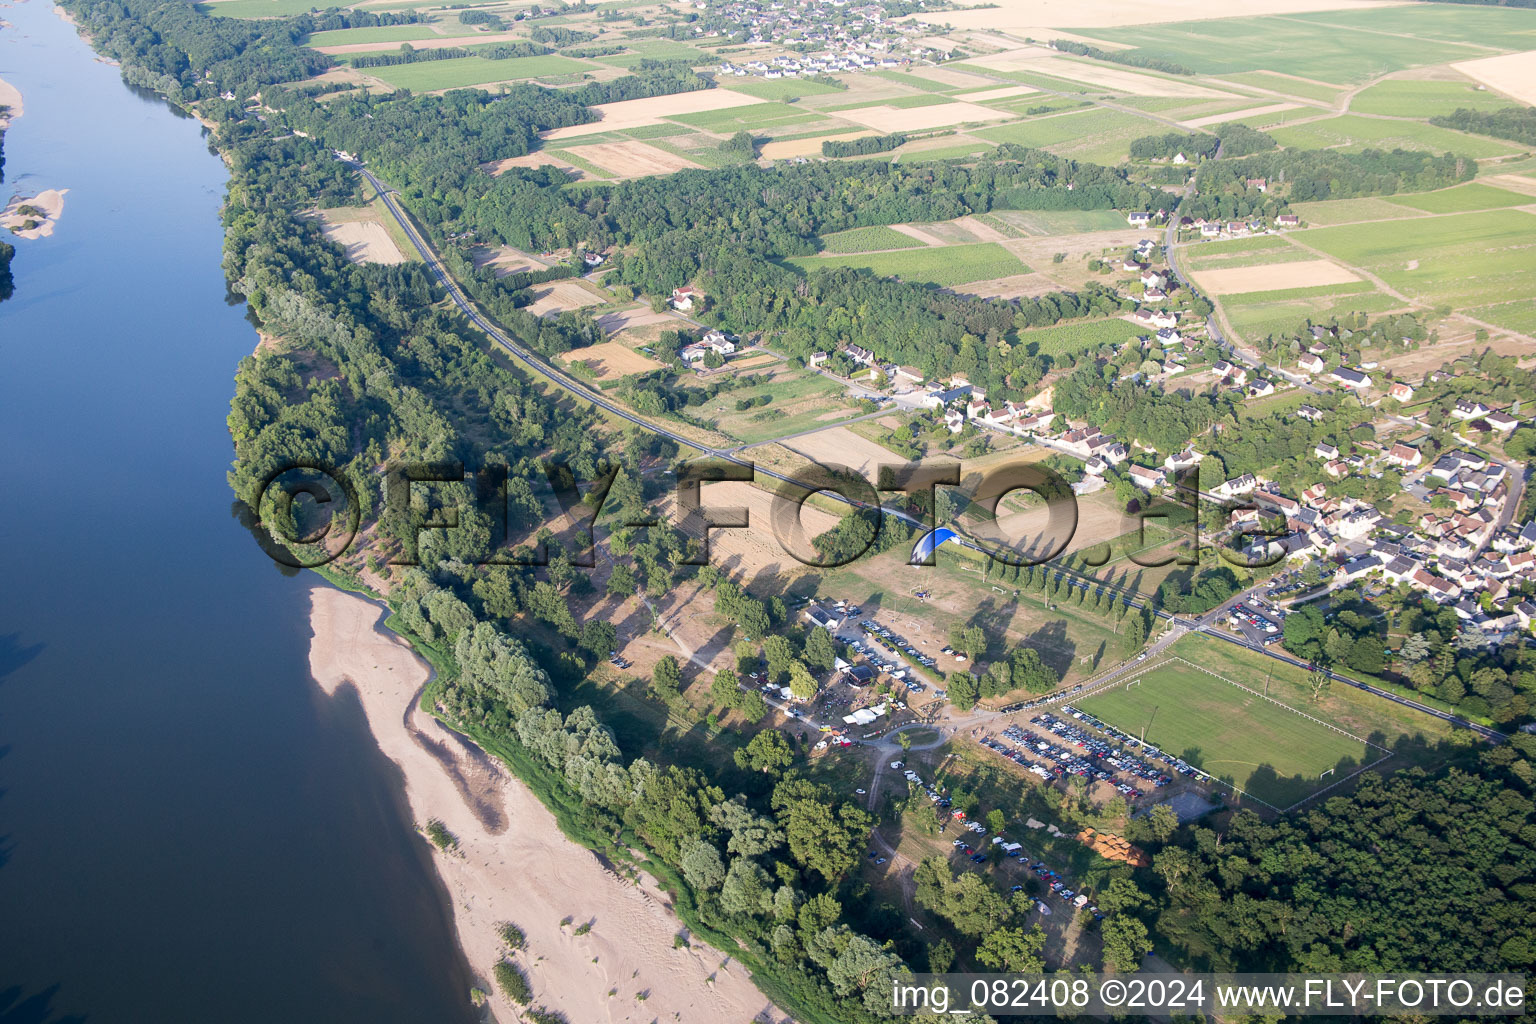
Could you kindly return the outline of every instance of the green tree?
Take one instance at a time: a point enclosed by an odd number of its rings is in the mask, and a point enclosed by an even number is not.
[[[772,796],[772,804],[794,860],[803,867],[818,874],[829,883],[835,883],[857,862],[874,820],[868,814],[850,804],[837,801],[828,787],[791,776],[777,785]]]
[[[955,672],[949,674],[946,679],[946,686],[949,699],[956,709],[963,711],[969,710],[975,706],[978,696],[978,689],[975,677],[965,672]]]
[[[823,671],[830,671],[834,666],[836,652],[833,640],[825,628],[816,626],[807,634],[804,646],[805,661],[811,666]]]
[[[728,670],[723,670],[716,673],[712,681],[710,692],[711,698],[717,707],[725,708],[735,705],[741,699],[740,679],[735,672]]]
[[[1132,973],[1138,969],[1144,955],[1150,947],[1147,928],[1139,919],[1123,914],[1106,918],[1103,928],[1103,961],[1105,968],[1120,973]]]
[[[1043,971],[1045,966],[1042,954],[1046,937],[1041,926],[1037,923],[1028,934],[1020,928],[1000,928],[988,933],[976,951],[976,959],[983,964],[1002,971],[1018,973],[1034,973]]]
[[[656,693],[664,698],[676,696],[680,690],[682,680],[680,667],[676,658],[670,655],[665,655],[657,663],[653,671],[652,680],[652,688]]]
[[[775,682],[782,682],[785,676],[790,670],[790,666],[796,662],[796,655],[788,640],[781,636],[772,635],[765,638],[763,642],[763,650],[769,679]]]
[[[819,684],[802,663],[797,660],[791,663],[789,671],[790,679],[789,686],[793,695],[802,700],[808,700],[814,698],[819,689]]]
[[[765,730],[756,734],[744,748],[738,748],[733,755],[737,767],[773,774],[780,774],[793,761],[793,753],[782,735],[773,730]]]

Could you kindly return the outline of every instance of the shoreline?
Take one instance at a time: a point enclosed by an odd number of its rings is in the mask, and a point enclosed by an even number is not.
[[[24,115],[23,97],[20,91],[14,86],[0,78],[0,106],[9,108],[7,112],[0,115],[0,132],[8,129],[12,122]]]
[[[376,743],[403,773],[407,803],[418,826],[439,819],[458,840],[457,850],[433,853],[434,864],[451,897],[454,922],[461,948],[496,1021],[522,1021],[519,1009],[495,989],[491,970],[506,952],[498,930],[503,921],[516,924],[527,936],[526,948],[514,957],[535,992],[531,1004],[564,1012],[571,1021],[646,1023],[657,1019],[710,1024],[723,1020],[786,1020],[785,1015],[755,988],[743,966],[701,943],[674,949],[674,937],[685,928],[666,906],[667,895],[652,884],[637,885],[612,872],[594,853],[564,837],[550,811],[499,762],[419,708],[419,694],[430,678],[430,668],[404,640],[382,628],[383,609],[370,600],[323,585],[311,588],[311,676],[328,697],[347,684],[356,690]],[[590,923],[590,932],[576,936],[576,927]]]
[[[0,214],[0,227],[16,237],[31,240],[51,236],[64,208],[64,196],[70,189],[47,189],[34,196],[16,195]],[[20,209],[25,206],[31,207],[41,212],[36,215],[19,213]],[[31,221],[35,226],[26,229],[20,226]]]

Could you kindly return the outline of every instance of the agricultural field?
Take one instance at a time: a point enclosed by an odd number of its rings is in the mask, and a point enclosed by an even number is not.
[[[1219,297],[1218,304],[1235,331],[1246,339],[1252,341],[1273,333],[1297,331],[1298,325],[1310,320],[1317,323],[1348,312],[1378,313],[1403,307],[1403,303],[1375,289],[1369,282],[1234,294]]]
[[[704,51],[682,43],[656,40],[628,43],[631,52],[620,53],[593,59],[601,64],[630,69],[645,59],[664,60],[688,60],[697,65],[707,64],[716,60],[714,56]]]
[[[1360,92],[1351,100],[1349,108],[1352,112],[1418,118],[1425,118],[1449,114],[1457,109],[1494,110],[1509,106],[1510,100],[1478,87],[1469,81],[1453,81],[1394,79],[1377,83]]]
[[[1357,275],[1328,260],[1315,259],[1262,264],[1255,266],[1228,267],[1197,272],[1192,275],[1198,285],[1211,296],[1320,287],[1361,282]]]
[[[1222,79],[1236,84],[1255,87],[1325,104],[1332,104],[1345,90],[1341,86],[1287,74],[1259,70],[1226,75]]]
[[[1512,8],[1478,6],[1469,8],[1440,6],[1433,4],[1409,4],[1380,9],[1317,12],[1295,15],[1292,20],[1313,23],[1331,30],[1340,27],[1373,31],[1386,31],[1429,40],[1500,46],[1513,50],[1536,50],[1536,12]]]
[[[698,415],[714,420],[716,429],[744,443],[750,444],[836,422],[859,413],[858,407],[844,400],[846,389],[844,385],[815,373],[778,368],[765,383],[723,392],[707,405],[699,408]],[[769,403],[738,411],[734,406],[741,401],[765,398]]]
[[[1321,120],[1273,128],[1268,133],[1284,146],[1308,149],[1339,148],[1346,152],[1356,152],[1366,148],[1422,150],[1437,153],[1451,152],[1476,159],[1510,155],[1521,150],[1519,144],[1460,132],[1417,121],[1384,119],[1348,114]]]
[[[1387,200],[1394,204],[1429,213],[1451,213],[1468,212],[1517,206],[1536,205],[1536,197],[1516,193],[1476,182],[1471,182],[1454,188],[1433,192],[1395,197]]]
[[[866,255],[855,254],[792,258],[784,261],[804,271],[825,267],[853,267],[867,270],[879,276],[949,286],[1028,273],[1030,269],[998,243],[978,243],[969,245],[933,246],[897,252]]]
[[[1399,22],[1401,7],[1384,8],[1354,12],[1355,22],[1347,26],[1309,21],[1297,16],[1235,18],[1119,28],[1082,30],[1103,39],[1135,45],[1141,53],[1178,63],[1205,74],[1223,75],[1264,70],[1348,85],[1406,69],[1486,56],[1486,50],[1472,45],[1404,35]],[[1493,25],[1508,25],[1505,18],[1485,18],[1487,8],[1458,7],[1456,14],[1469,28],[1480,23],[1490,26],[1486,38],[1500,37]],[[1536,26],[1536,11],[1524,20]]]
[[[555,55],[491,60],[479,57],[467,57],[362,69],[362,73],[396,87],[420,91],[439,90],[576,73],[593,67],[589,63]]]
[[[571,351],[560,358],[567,364],[584,363],[592,370],[595,377],[601,381],[617,379],[627,375],[660,368],[662,364],[621,343],[610,341]]]
[[[1299,216],[1306,227],[1322,227],[1371,221],[1405,219],[1420,216],[1420,212],[1402,206],[1386,199],[1368,197],[1300,203],[1292,205],[1292,211]]]
[[[1384,222],[1365,229],[1353,227],[1320,228],[1298,233],[1300,241],[1335,257],[1346,265],[1362,267],[1379,275],[1393,288],[1431,305],[1448,304],[1457,308],[1494,303],[1536,295],[1536,216],[1518,209],[1457,214],[1405,222]]]
[[[824,252],[838,254],[849,254],[920,247],[925,243],[885,226],[875,226],[848,230],[825,236],[822,240]]]
[[[1267,262],[1283,262],[1297,258],[1297,251],[1282,237],[1271,234],[1248,238],[1197,242],[1189,244],[1183,251],[1191,270],[1196,271],[1218,268],[1261,265]]]
[[[841,92],[832,86],[814,81],[798,79],[767,80],[755,77],[719,76],[718,86],[769,101],[783,101],[787,99]]]
[[[213,0],[200,5],[212,15],[223,17],[247,19],[286,17],[306,13],[315,6],[315,0]]]
[[[1147,333],[1146,329],[1124,319],[1111,318],[1106,319],[1082,321],[1023,331],[1018,334],[1016,344],[1025,346],[1027,351],[1059,358],[1108,344],[1119,345],[1130,339]]]
[[[736,97],[743,105],[685,113],[660,115],[686,125],[723,134],[731,134],[742,129],[759,129],[807,123],[818,119],[820,114],[798,110],[789,105],[771,102],[757,102],[755,97],[750,98],[742,94]],[[651,100],[636,100],[629,103],[647,103]]]
[[[987,216],[1025,235],[1042,236],[1116,230],[1126,226],[1126,219],[1121,213],[1112,210],[1066,211],[1027,211],[995,210]]]
[[[1082,111],[1042,117],[980,130],[973,134],[996,143],[1008,142],[1036,148],[1046,148],[1060,155],[1093,162],[1114,164],[1127,158],[1131,139],[1164,129],[1159,123],[1124,112],[1104,109],[1087,109]]]
[[[1279,811],[1360,767],[1379,760],[1384,753],[1358,737],[1339,732],[1301,710],[1286,706],[1175,657],[1153,664],[1136,677],[1078,701],[1077,706],[1109,724],[1152,743]]]
[[[318,48],[322,47],[372,43],[399,43],[428,38],[435,34],[432,24],[419,23],[410,25],[380,26],[319,32],[306,37],[303,41],[305,45]],[[461,26],[465,31],[456,34],[462,35],[468,32],[468,26]]]

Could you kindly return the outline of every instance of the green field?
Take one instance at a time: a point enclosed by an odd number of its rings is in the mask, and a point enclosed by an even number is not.
[[[977,130],[970,134],[999,143],[1009,142],[1036,148],[1047,148],[1059,155],[1092,162],[1112,164],[1127,159],[1130,139],[1157,132],[1164,127],[1157,122],[1120,111],[1094,108],[1081,111],[1044,117]]]
[[[1270,235],[1263,235],[1258,237],[1210,241],[1191,242],[1183,250],[1187,257],[1189,269],[1194,271],[1259,265],[1309,258],[1281,237]]]
[[[1451,152],[1476,159],[1513,154],[1522,148],[1515,143],[1475,136],[1421,122],[1372,118],[1351,114],[1300,124],[1269,129],[1269,134],[1284,146],[1309,149],[1340,148],[1347,152],[1355,152],[1366,148],[1419,150],[1437,153]]]
[[[1226,75],[1227,80],[1240,85],[1247,85],[1282,93],[1287,95],[1331,104],[1344,89],[1323,82],[1302,81],[1288,75],[1259,70]]]
[[[395,43],[433,38],[436,34],[428,23],[399,26],[381,26],[320,32],[312,34],[304,40],[305,45],[315,47],[369,43]],[[463,30],[452,35],[470,35],[473,31],[473,26],[461,26]],[[228,4],[219,4],[211,8],[217,12],[228,6]]]
[[[766,100],[781,101],[790,98],[811,96],[843,91],[823,83],[801,79],[775,80],[771,81],[755,77],[718,76],[717,82],[720,87]]]
[[[322,0],[228,0],[228,2],[197,4],[198,8],[210,14],[223,17],[249,19],[258,18],[287,17],[308,12],[319,5]]]
[[[1223,295],[1217,301],[1235,331],[1246,340],[1255,341],[1274,333],[1294,332],[1307,321],[1322,322],[1349,312],[1377,313],[1402,307],[1402,303],[1387,294],[1376,291],[1369,281],[1292,289]]]
[[[397,87],[420,92],[575,73],[591,68],[589,63],[555,55],[546,55],[502,60],[490,60],[478,57],[469,57],[360,69],[364,73]]]
[[[949,286],[1027,273],[1029,268],[996,242],[976,244],[918,248],[899,252],[864,255],[853,254],[822,257],[804,257],[788,259],[786,263],[806,271],[826,267],[852,267],[866,269],[879,276],[898,277],[904,280]]]
[[[827,235],[822,239],[824,251],[840,254],[849,254],[922,247],[924,243],[891,228],[882,226],[873,226],[848,230]]]
[[[1125,216],[1114,210],[1064,211],[1023,211],[997,210],[989,215],[1028,235],[1041,236],[1119,229],[1126,226]]]
[[[1313,23],[1329,28],[1344,27],[1398,33],[1425,39],[1499,46],[1512,50],[1536,49],[1536,11],[1486,6],[1423,4],[1414,3],[1383,9],[1318,13],[1292,16],[1293,20]]]
[[[996,148],[992,143],[979,142],[965,143],[948,146],[916,150],[904,146],[896,152],[903,163],[919,163],[925,161],[932,161],[969,158],[980,154],[984,155]]]
[[[1536,336],[1536,304],[1527,299],[1519,300],[1475,308],[1469,311],[1472,316],[1490,323],[1529,335]]]
[[[1419,216],[1416,212],[1384,199],[1369,197],[1293,204],[1292,211],[1302,219],[1303,224],[1309,227],[1322,227],[1369,221],[1403,219]]]
[[[844,411],[849,416],[859,415],[860,410],[844,401],[845,386],[816,373],[804,372],[789,376],[781,376],[767,384],[723,392],[707,405],[703,414],[714,419],[717,429],[745,443],[755,443],[816,427],[831,426],[836,422],[823,419],[831,412]],[[772,397],[770,404],[743,411],[734,409],[735,401],[760,397],[764,395]]]
[[[1204,672],[1176,657],[1153,665],[1133,685],[1119,684],[1076,702],[1077,707],[1134,736],[1145,734],[1146,740],[1281,811],[1314,791],[1382,756],[1363,740],[1336,732],[1294,710]],[[1337,769],[1334,775],[1319,779],[1328,769]]]
[[[706,130],[729,134],[741,129],[752,129],[800,124],[817,120],[823,116],[817,113],[800,111],[786,104],[773,102],[668,116],[670,120]]]
[[[1071,323],[1051,327],[1022,331],[1018,335],[1016,344],[1025,345],[1029,352],[1059,357],[1109,344],[1118,345],[1132,338],[1147,334],[1148,330],[1123,319],[1112,318]]]
[[[1483,184],[1473,182],[1449,189],[1389,199],[1391,203],[1431,213],[1457,213],[1536,204],[1536,197],[1523,195]]]
[[[1359,83],[1390,72],[1490,55],[1488,49],[1452,42],[1403,36],[1398,20],[1400,7],[1358,12],[1355,25],[1345,26],[1307,22],[1300,18],[1271,16],[1181,22],[1110,29],[1088,28],[1075,30],[1092,37],[1136,46],[1139,53],[1181,64],[1202,73],[1219,75],[1266,70],[1329,82]],[[1459,5],[1454,16],[1472,26],[1487,9]],[[1529,22],[1536,25],[1536,12],[1530,12]]]
[[[706,52],[683,43],[668,41],[648,41],[628,44],[633,52],[621,53],[594,59],[599,63],[629,69],[644,59],[667,60],[689,60],[696,66],[714,62],[718,59]]]
[[[1374,224],[1367,227],[1318,228],[1299,233],[1302,241],[1350,265],[1363,267],[1381,276],[1390,286],[1430,304],[1448,304],[1459,308],[1516,300],[1536,295],[1536,216],[1519,210],[1501,210]]]
[[[1480,90],[1471,82],[1388,80],[1373,85],[1356,95],[1348,107],[1353,112],[1423,118],[1449,114],[1459,108],[1493,110],[1511,106],[1511,101],[1484,90]]]

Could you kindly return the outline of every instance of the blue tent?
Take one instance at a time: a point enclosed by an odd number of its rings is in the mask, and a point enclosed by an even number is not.
[[[948,528],[937,528],[921,538],[914,547],[909,560],[909,565],[924,565],[929,561],[939,546],[946,542],[956,538],[956,534]]]

